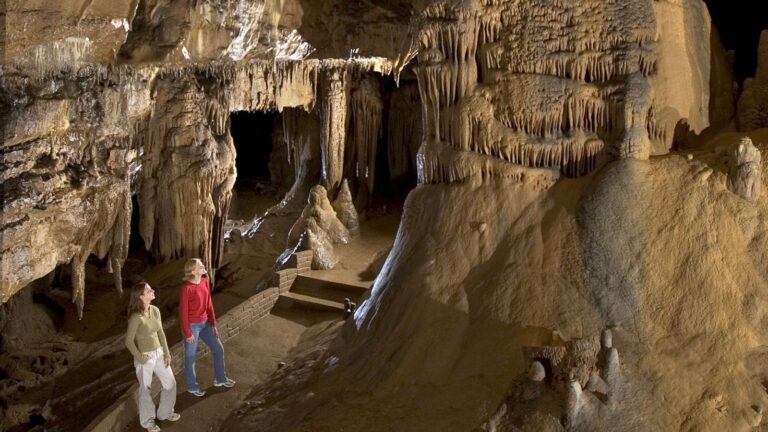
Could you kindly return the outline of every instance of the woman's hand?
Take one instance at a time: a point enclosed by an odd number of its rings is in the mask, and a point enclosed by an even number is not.
[[[149,361],[150,357],[148,355],[144,354],[142,354],[140,360],[139,358],[139,362],[142,364],[146,364]]]
[[[195,339],[194,335],[191,335],[184,340],[188,343],[192,343],[196,340]]]
[[[212,326],[213,332],[216,338],[220,338],[219,335],[219,333],[216,326]]]
[[[164,363],[166,368],[170,366],[172,358],[170,354],[164,356]]]

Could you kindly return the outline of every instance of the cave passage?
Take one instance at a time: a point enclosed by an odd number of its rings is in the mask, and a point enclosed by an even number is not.
[[[250,180],[248,181],[259,180],[269,181],[270,177],[269,162],[272,149],[272,135],[273,125],[277,114],[273,112],[259,112],[239,111],[231,114],[231,125],[230,130],[236,150],[237,181]]]
[[[352,90],[350,114],[345,153],[344,177],[350,180],[350,187],[358,212],[373,207],[401,205],[408,193],[417,184],[416,154],[421,143],[421,107],[417,83],[413,80],[403,80],[398,87],[392,79],[371,75],[368,79],[368,91],[362,91],[361,86]],[[369,182],[369,175],[374,178]],[[359,90],[362,96],[357,96]]]
[[[735,77],[741,88],[744,79],[755,75],[757,63],[757,50],[761,31],[768,28],[768,21],[762,13],[758,12],[755,8],[744,5],[735,6],[733,2],[725,0],[704,0],[709,10],[713,25],[717,28],[722,42],[726,49],[735,51],[734,66]]]
[[[247,111],[240,111],[231,113],[230,120],[230,131],[236,151],[236,159],[237,179],[234,186],[232,203],[229,212],[229,219],[248,219],[274,204],[276,191],[271,178],[270,161],[273,148],[273,131],[276,126],[277,112]]]

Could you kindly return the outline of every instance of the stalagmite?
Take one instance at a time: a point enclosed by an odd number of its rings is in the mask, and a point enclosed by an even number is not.
[[[544,366],[538,361],[532,361],[528,371],[528,377],[530,380],[540,382],[544,380],[546,376],[546,372]]]
[[[610,395],[617,391],[620,384],[620,361],[618,351],[617,349],[612,347],[607,350],[604,369],[604,379],[611,391]]]
[[[569,425],[574,426],[578,424],[578,421],[584,402],[583,392],[580,383],[576,380],[571,380],[567,385],[567,391],[565,412],[565,416]]]
[[[314,220],[320,229],[325,232],[332,243],[337,244],[346,244],[349,240],[349,231],[337,217],[336,213],[328,199],[326,189],[321,185],[316,185],[311,189],[306,207],[304,209],[299,219],[295,222],[288,235],[288,247],[292,247],[298,240],[300,236],[304,231],[310,219]]]
[[[337,198],[333,203],[333,207],[339,219],[348,230],[351,238],[359,237],[360,233],[358,214],[355,208],[346,178],[342,182]]]
[[[753,202],[759,199],[761,191],[761,153],[753,144],[750,138],[743,137],[733,146],[728,163],[728,189],[737,195],[747,200]]]
[[[586,389],[592,392],[602,393],[607,395],[610,391],[608,385],[599,375],[596,371],[593,371],[591,375],[588,383]]]
[[[313,255],[311,268],[315,270],[326,270],[333,269],[338,262],[338,259],[335,254],[333,243],[326,232],[319,227],[315,219],[308,219],[303,235],[302,245],[301,249],[306,250],[313,250]]]

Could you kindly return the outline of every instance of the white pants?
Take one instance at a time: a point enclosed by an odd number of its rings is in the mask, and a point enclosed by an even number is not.
[[[150,358],[146,363],[142,364],[134,360],[134,364],[139,385],[136,395],[139,411],[140,423],[142,427],[147,428],[152,424],[157,414],[157,419],[161,420],[165,420],[173,413],[176,397],[176,383],[174,375],[170,367],[165,367],[163,349],[159,347],[156,351],[142,353]],[[156,374],[160,381],[162,388],[159,406],[155,412],[154,402],[152,398],[151,391],[152,375]]]

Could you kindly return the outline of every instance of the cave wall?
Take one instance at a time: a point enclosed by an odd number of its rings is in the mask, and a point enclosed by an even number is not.
[[[353,417],[365,430],[473,430],[496,413],[505,397],[518,396],[520,417],[539,409],[539,417],[517,418],[514,426],[525,430],[594,430],[750,430],[767,396],[761,384],[765,303],[764,240],[762,217],[766,203],[754,206],[726,191],[722,155],[709,154],[696,161],[673,154],[659,159],[649,156],[669,153],[672,137],[659,112],[672,128],[685,117],[697,133],[715,122],[726,125],[733,113],[731,81],[722,78],[722,52],[716,54],[705,10],[699,1],[483,1],[423,1],[416,7],[419,51],[415,67],[422,105],[422,141],[417,163],[421,185],[408,196],[394,247],[369,295],[325,353],[302,358],[257,391],[261,404],[229,418],[241,427],[292,431],[333,430]],[[522,354],[532,347],[591,339],[608,326],[616,330],[626,388],[619,403],[570,398],[564,388],[550,399],[538,400],[522,386],[530,360]],[[593,173],[609,159],[613,162],[591,177],[561,178]],[[582,408],[582,423],[564,417]],[[708,108],[723,103],[717,114]]]
[[[345,11],[343,5],[314,1],[267,1],[70,0],[52,2],[10,0],[2,12],[7,31],[0,35],[3,51],[0,75],[0,96],[3,120],[2,179],[3,185],[1,303],[30,282],[47,274],[59,264],[73,264],[74,300],[82,311],[85,261],[91,253],[108,258],[119,290],[121,284],[120,269],[127,254],[132,194],[136,192],[141,210],[140,235],[160,261],[197,255],[215,267],[222,255],[221,234],[235,177],[233,148],[227,125],[229,112],[243,110],[278,110],[295,107],[311,111],[321,120],[320,135],[323,181],[332,188],[341,181],[349,87],[344,77],[368,71],[386,75],[398,70],[391,59],[373,56],[368,50],[394,54],[393,44],[357,43],[365,37],[354,14],[364,11],[371,22],[385,14],[405,32],[386,27],[388,33],[407,36],[408,20],[393,20],[394,12],[365,3]],[[322,44],[327,55],[342,53],[337,60],[303,60],[319,48],[306,41],[329,33],[329,28],[337,35]],[[304,185],[313,170],[298,166],[294,170]],[[294,142],[286,138],[287,154],[302,157]],[[305,9],[313,19],[301,35],[297,30],[304,26]],[[338,37],[346,29],[358,26],[356,36]]]
[[[157,0],[32,2],[8,1],[0,91],[5,126],[3,135],[2,300],[60,264],[72,262],[76,302],[82,307],[82,265],[90,253],[109,257],[119,287],[121,261],[126,257],[131,193],[139,192],[143,241],[162,260],[193,255],[215,264],[221,256],[219,239],[234,177],[233,150],[227,127],[229,112],[243,110],[279,110],[296,106],[314,112],[320,121],[321,180],[332,193],[352,165],[365,168],[357,179],[372,190],[376,166],[372,160],[380,136],[386,136],[394,150],[388,153],[390,171],[397,180],[415,149],[420,183],[455,182],[476,174],[532,180],[545,188],[561,176],[586,175],[610,158],[645,158],[669,148],[668,133],[654,122],[653,113],[672,110],[699,128],[707,125],[706,69],[703,65],[709,48],[694,31],[707,19],[698,0],[668,5],[683,11],[675,21],[659,23],[666,6],[647,0],[612,2],[598,8],[591,3],[567,4],[546,1],[390,2],[374,5],[364,2],[272,1],[259,2],[206,0],[199,2]],[[407,115],[402,134],[384,123],[382,94],[365,74],[399,75],[408,62],[413,62],[419,91],[397,89],[393,94],[391,123]],[[688,103],[656,97],[653,89],[682,79],[692,85],[680,94],[702,94]],[[667,41],[678,20],[688,40],[699,41],[686,56],[677,56]]]
[[[753,78],[747,78],[744,82],[743,92],[738,101],[738,113],[739,129],[745,131],[753,130],[768,127],[768,83],[768,30],[765,30],[761,33],[757,56],[758,60],[757,68]]]

